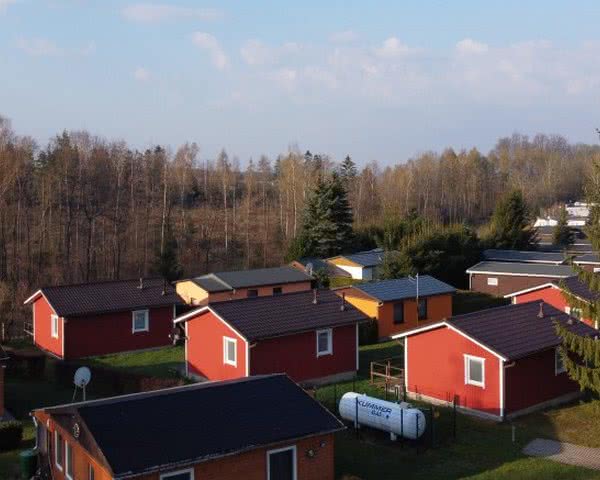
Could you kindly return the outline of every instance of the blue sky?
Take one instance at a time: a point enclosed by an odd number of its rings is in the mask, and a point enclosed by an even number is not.
[[[213,158],[222,146],[243,162],[264,153],[273,156],[292,147],[330,154],[336,160],[349,153],[361,164],[374,159],[384,165],[404,161],[422,151],[476,146],[487,153],[498,137],[518,132],[532,135],[539,132],[563,134],[571,141],[595,142],[594,127],[599,125],[600,75],[600,1],[558,2],[376,1],[222,1],[211,3],[184,0],[156,2],[104,0],[0,0],[0,114],[10,118],[17,133],[31,135],[42,144],[62,129],[85,129],[111,140],[123,139],[139,149],[158,143],[176,147],[187,140],[199,143],[202,157]]]

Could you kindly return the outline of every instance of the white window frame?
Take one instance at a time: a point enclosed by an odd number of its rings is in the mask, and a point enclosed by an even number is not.
[[[74,470],[73,448],[71,444],[65,439],[64,444],[64,449],[65,455],[64,453],[65,467],[65,477],[69,480],[73,480],[74,471],[69,471],[69,463],[71,464],[71,468]]]
[[[136,310],[132,312],[132,333],[147,332],[149,331],[149,311],[148,309],[145,309],[141,310]],[[136,315],[142,313],[144,313],[145,317],[145,327],[142,329],[136,329]]]
[[[475,356],[466,354],[465,353],[464,358],[465,383],[465,384],[479,387],[485,389],[485,358]],[[482,382],[471,380],[470,375],[470,361],[476,361],[481,363],[482,371]]]
[[[59,319],[58,315],[52,313],[50,317],[51,321],[51,337],[54,338],[58,338],[59,336]]]
[[[316,330],[316,356],[319,357],[333,354],[333,332],[331,328],[326,329]],[[323,351],[319,351],[319,336],[325,332],[328,336],[328,345],[327,350]]]
[[[186,474],[186,473],[190,474],[190,480],[194,480],[194,468],[190,468],[188,469],[174,471],[166,473],[160,474],[159,480],[168,480],[170,476],[171,477],[172,477],[176,475]]]
[[[229,365],[237,367],[237,338],[227,337],[223,336],[223,362],[225,365]],[[234,354],[235,358],[231,361],[228,357],[228,344],[233,342],[234,348]]]
[[[566,368],[563,361],[562,364],[562,369],[558,369],[558,361],[560,357],[562,359],[560,356],[559,346],[555,348],[554,362],[555,376],[557,376],[561,374],[566,372]]]
[[[89,464],[88,465],[88,480],[95,480],[95,471],[94,467],[91,463]]]
[[[59,437],[63,438],[62,437],[62,435],[57,431],[59,430],[55,430],[54,433],[54,453],[55,465],[59,471],[63,472],[63,464],[59,463],[59,458],[58,454],[59,450],[59,445],[62,449],[63,448],[61,461],[64,463],[65,458],[65,454],[63,446],[62,441],[63,440],[59,441]]]
[[[293,480],[297,480],[297,449],[295,444],[291,446],[285,447],[267,451],[267,462],[266,466],[267,474],[267,480],[271,480],[270,463],[270,455],[278,453],[285,451],[292,450],[293,454]]]
[[[487,285],[490,286],[498,286],[498,278],[496,277],[487,277]]]

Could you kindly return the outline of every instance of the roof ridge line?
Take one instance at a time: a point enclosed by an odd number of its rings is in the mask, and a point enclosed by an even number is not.
[[[38,290],[53,288],[73,287],[82,286],[103,284],[112,283],[139,282],[140,278],[143,280],[166,280],[167,285],[172,286],[171,282],[159,276],[154,276],[150,277],[142,277],[123,279],[113,279],[97,280],[85,282],[70,283],[57,285],[48,285],[40,287]]]

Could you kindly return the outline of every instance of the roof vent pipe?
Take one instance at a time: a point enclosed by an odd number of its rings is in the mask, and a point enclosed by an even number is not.
[[[318,302],[318,295],[316,287],[314,290],[313,288],[313,304],[317,304]]]
[[[341,298],[341,305],[340,309],[341,311],[345,311],[346,309],[345,292],[343,292]]]
[[[141,291],[144,287],[143,282],[143,277],[140,277],[139,281],[139,285],[138,287]]]
[[[540,302],[539,307],[538,318],[544,318],[543,303],[544,302]]]

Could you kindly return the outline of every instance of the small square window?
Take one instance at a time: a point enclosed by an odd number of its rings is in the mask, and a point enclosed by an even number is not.
[[[282,287],[274,287],[273,290],[273,295],[281,295],[282,293]]]
[[[398,303],[393,304],[393,323],[396,324],[403,324],[404,322],[404,302],[400,302]]]
[[[559,348],[555,348],[555,375],[558,375],[567,371],[562,357]]]
[[[58,316],[52,313],[51,318],[51,336],[54,338],[58,338],[59,334],[59,325]]]
[[[465,384],[477,386],[485,388],[485,367],[483,358],[476,357],[468,355],[465,355]]]
[[[237,340],[233,338],[225,337],[223,339],[223,347],[224,363],[228,365],[237,366]]]
[[[428,311],[427,306],[428,308],[427,299],[425,298],[420,298],[418,301],[418,320],[426,320],[428,317]]]
[[[267,451],[267,480],[296,480],[297,476],[297,470],[296,447],[292,446],[275,450]]]
[[[317,356],[327,355],[332,354],[332,329],[327,329],[325,330],[321,330],[317,331]]]
[[[148,310],[139,310],[133,312],[133,325],[132,329],[133,333],[147,331],[149,330],[149,314]]]
[[[487,285],[490,286],[498,286],[498,278],[492,277],[488,277],[487,280]]]
[[[247,292],[247,297],[257,297],[258,295],[258,290],[256,289],[249,289]]]

